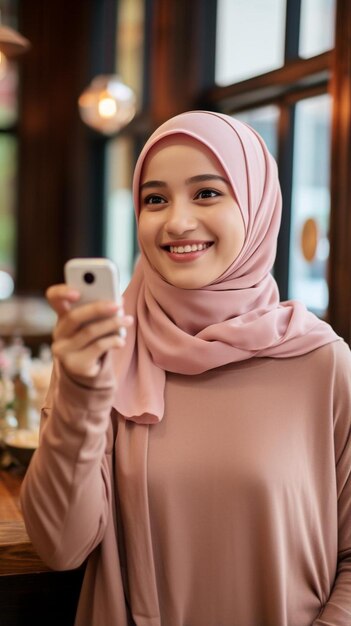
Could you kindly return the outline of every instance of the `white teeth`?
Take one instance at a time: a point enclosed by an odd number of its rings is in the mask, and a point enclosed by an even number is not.
[[[211,243],[205,243],[201,244],[191,244],[193,245],[188,244],[184,246],[170,246],[170,252],[180,254],[193,252],[200,251],[209,247]]]

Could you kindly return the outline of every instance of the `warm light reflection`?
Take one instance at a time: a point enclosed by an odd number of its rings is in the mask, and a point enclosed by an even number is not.
[[[116,114],[117,110],[117,105],[114,99],[112,98],[107,94],[101,97],[98,104],[98,109],[99,115],[103,118],[110,118],[114,116]]]
[[[6,75],[8,68],[8,62],[6,56],[0,50],[0,81]]]

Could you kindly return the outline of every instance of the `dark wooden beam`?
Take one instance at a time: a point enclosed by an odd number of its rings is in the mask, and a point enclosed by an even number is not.
[[[176,0],[153,0],[152,5],[152,17],[149,58],[149,81],[148,100],[151,124],[153,128],[172,116],[189,109],[193,109],[199,101],[199,94],[209,87],[214,81],[216,10],[216,0]]]
[[[301,0],[288,0],[286,4],[286,15],[285,38],[285,63],[298,58],[299,54],[300,27],[301,9]]]
[[[350,1],[339,0],[337,4],[335,52],[331,89],[333,100],[332,146],[331,163],[331,207],[329,276],[330,292],[329,320],[339,334],[350,343],[351,337],[351,187],[351,36],[351,5]]]
[[[36,0],[35,4],[29,0],[21,0],[19,4],[20,29],[32,43],[31,51],[22,59],[19,126],[19,157],[17,275],[16,286],[19,293],[42,293],[48,285],[62,279],[62,264],[73,248],[79,246],[82,210],[87,200],[85,167],[86,160],[87,134],[80,121],[77,106],[77,98],[88,82],[89,60],[90,15],[85,0],[78,0],[70,5],[68,14],[59,0]]]
[[[113,72],[115,65],[116,0],[75,0],[68,8],[58,0],[19,0],[19,15],[20,29],[31,42],[32,47],[21,63],[20,115],[18,128],[19,146],[17,269],[16,290],[20,294],[42,293],[48,285],[62,280],[62,268],[65,260],[72,256],[98,255],[102,249],[102,230],[104,206],[104,160],[106,139],[86,127],[80,119],[78,111],[78,97],[96,74]]]
[[[279,176],[282,193],[282,200],[283,204],[281,226],[278,237],[277,252],[274,268],[274,275],[279,287],[280,296],[283,301],[289,298],[289,269],[290,247],[291,212],[293,177],[293,144],[295,121],[295,106],[292,104],[288,104],[282,107],[279,119],[278,140],[278,152]]]

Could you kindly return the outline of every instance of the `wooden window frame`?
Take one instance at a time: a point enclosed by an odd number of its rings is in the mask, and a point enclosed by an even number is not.
[[[338,0],[336,4],[335,47],[331,50],[307,59],[298,57],[298,34],[301,5],[300,0],[288,0],[285,57],[285,66],[267,73],[235,84],[222,87],[214,85],[203,92],[200,101],[204,107],[232,114],[238,112],[271,104],[279,105],[281,111],[278,133],[278,159],[284,206],[284,219],[279,237],[275,274],[283,300],[288,296],[288,273],[291,211],[292,169],[295,103],[305,98],[327,93],[331,95],[332,103],[331,182],[330,251],[328,271],[329,303],[327,318],[339,334],[349,343],[351,339],[351,185],[351,83],[351,3]]]

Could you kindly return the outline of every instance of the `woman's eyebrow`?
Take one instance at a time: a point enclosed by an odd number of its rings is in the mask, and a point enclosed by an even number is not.
[[[145,182],[140,185],[140,190],[145,189],[143,188],[158,187],[167,187],[167,184],[163,181],[155,180],[151,180]]]
[[[190,184],[198,182],[202,182],[210,180],[219,180],[229,185],[229,181],[225,178],[219,175],[213,174],[199,174],[201,175],[196,175],[185,180],[185,184]],[[145,182],[140,185],[140,190],[145,188],[156,187],[167,187],[167,183],[163,181],[157,180],[151,180]]]
[[[219,175],[213,174],[200,174],[186,179],[186,184],[190,184],[196,182],[203,182],[209,180],[219,180],[229,185],[229,181],[225,178]]]

